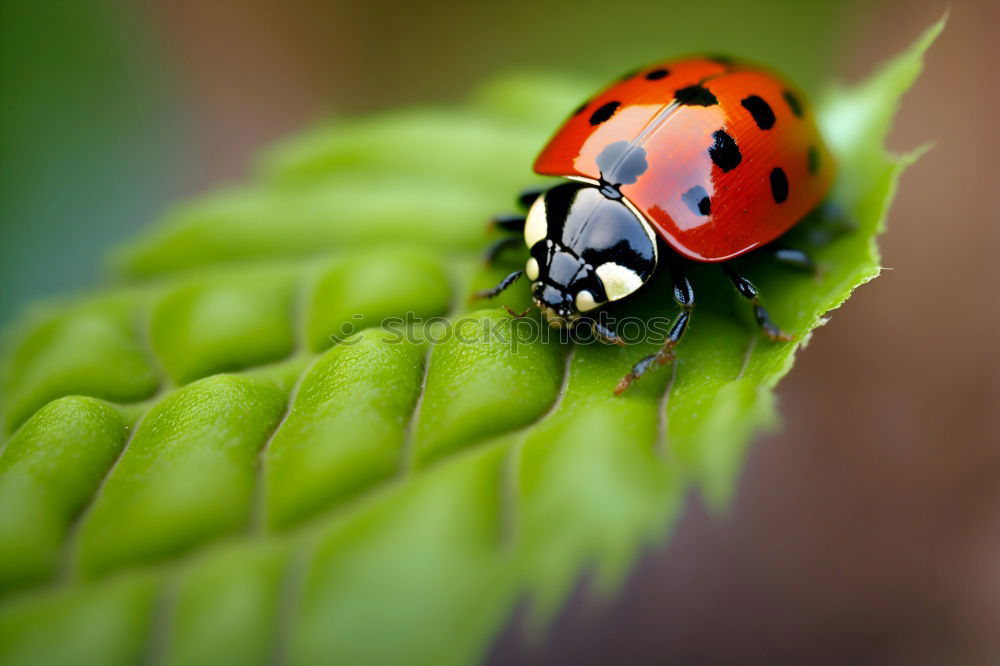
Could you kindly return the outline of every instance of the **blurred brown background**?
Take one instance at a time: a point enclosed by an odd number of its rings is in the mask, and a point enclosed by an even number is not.
[[[599,605],[582,589],[542,644],[526,642],[516,620],[494,645],[492,663],[861,664],[1000,664],[1000,438],[993,411],[1000,408],[1000,298],[996,295],[1000,221],[991,196],[996,186],[997,30],[1000,8],[989,0],[952,3],[949,26],[929,54],[924,75],[904,102],[890,145],[904,151],[932,139],[936,147],[905,174],[882,246],[887,273],[865,287],[816,335],[779,391],[784,428],[753,446],[734,505],[725,516],[708,516],[694,497],[668,548],[648,554],[619,600]],[[39,29],[13,32],[11,21],[0,21],[4,87],[31,66],[41,73],[19,89],[0,126],[4,149],[0,270],[5,321],[25,300],[93,283],[106,244],[136,232],[163,203],[240,176],[260,146],[334,111],[363,111],[401,103],[456,101],[492,73],[517,68],[561,68],[612,76],[632,64],[685,50],[727,51],[779,64],[797,80],[855,79],[906,45],[947,8],[942,0],[813,3],[779,1],[729,4],[645,2],[473,3],[152,0],[132,6],[94,0],[70,16],[14,0],[2,11]],[[66,109],[31,114],[29,104],[48,100],[47,75],[71,95]],[[94,80],[72,83],[64,64],[81,62],[73,49],[89,54]],[[55,182],[78,186],[56,204],[45,193]],[[40,256],[62,251],[67,259],[60,268],[38,264]],[[80,33],[81,20],[102,28],[89,42]],[[52,172],[53,157],[69,153],[71,166]]]

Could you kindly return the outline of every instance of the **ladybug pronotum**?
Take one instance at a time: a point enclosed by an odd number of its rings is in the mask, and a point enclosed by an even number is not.
[[[649,280],[660,264],[667,264],[673,284],[673,297],[682,309],[661,349],[636,363],[614,390],[619,394],[651,367],[674,360],[673,350],[686,330],[695,301],[692,285],[684,273],[685,262],[718,262],[741,295],[752,303],[759,327],[772,340],[788,340],[760,304],[755,286],[725,262],[756,250],[769,250],[778,258],[807,268],[813,266],[805,252],[777,245],[775,241],[823,201],[833,179],[834,165],[803,96],[771,72],[722,58],[694,58],[656,64],[626,76],[578,108],[555,134],[534,162],[538,174],[561,177],[566,180],[544,191],[524,194],[521,202],[530,207],[526,216],[502,216],[496,221],[502,230],[522,232],[530,254],[525,267],[476,296],[489,298],[501,293],[524,273],[531,282],[532,300],[553,326],[572,326],[587,320],[604,342],[621,342],[615,332],[591,316],[601,306],[630,297]],[[505,238],[489,249],[490,257],[518,238]]]

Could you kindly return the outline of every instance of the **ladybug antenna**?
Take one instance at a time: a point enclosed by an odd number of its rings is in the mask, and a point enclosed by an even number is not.
[[[519,319],[524,317],[534,308],[534,304],[530,304],[526,309],[519,313],[514,310],[506,305],[502,306],[512,318]]]

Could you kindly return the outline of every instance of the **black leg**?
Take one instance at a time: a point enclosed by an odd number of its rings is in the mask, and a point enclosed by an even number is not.
[[[817,268],[811,257],[805,251],[780,245],[772,245],[767,247],[765,251],[778,261],[796,269],[815,275],[817,272]]]
[[[515,233],[523,233],[526,222],[526,218],[523,214],[506,213],[493,216],[491,223],[492,227],[504,232]]]
[[[511,273],[507,276],[498,284],[494,288],[477,291],[472,295],[472,300],[492,298],[501,293],[517,280],[523,274],[523,270],[518,270]]]
[[[673,291],[674,299],[683,309],[672,325],[665,343],[656,353],[646,356],[634,365],[632,369],[623,378],[614,389],[615,395],[621,395],[633,382],[637,380],[654,365],[663,365],[673,361],[675,357],[673,351],[687,329],[695,302],[694,292],[690,282],[683,272],[680,262],[674,262],[670,267],[673,284]]]
[[[484,262],[488,265],[493,264],[504,250],[521,244],[522,240],[518,237],[504,237],[493,242],[488,246],[484,253]]]
[[[774,341],[788,341],[792,339],[789,335],[785,334],[774,324],[766,310],[760,305],[758,293],[753,284],[746,278],[738,274],[727,264],[722,264],[722,269],[734,285],[741,296],[753,304],[755,318],[758,325],[768,338]]]
[[[811,245],[818,246],[825,246],[845,235],[857,231],[857,226],[851,219],[849,214],[841,207],[828,200],[822,204],[809,215],[805,221],[805,235]]]
[[[493,217],[488,228],[510,233],[523,233],[526,222],[526,215],[517,213],[501,213]],[[536,186],[522,191],[518,196],[517,200],[520,207],[526,209],[530,208],[534,201],[551,186]]]
[[[502,213],[494,216],[491,220],[488,228],[511,233],[523,233],[526,222],[526,215],[519,213]],[[518,195],[517,200],[519,207],[526,209],[530,208],[536,199],[551,186],[538,186],[524,190]]]
[[[552,187],[552,185],[537,185],[525,189],[520,192],[517,199],[519,205],[526,209],[531,207],[531,206],[540,195]]]

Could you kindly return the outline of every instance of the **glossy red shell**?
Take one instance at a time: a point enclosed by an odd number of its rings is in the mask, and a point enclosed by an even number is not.
[[[643,148],[648,165],[635,182],[621,185],[620,192],[642,212],[664,240],[682,255],[697,261],[722,261],[744,254],[779,237],[818,205],[828,193],[834,174],[834,163],[819,133],[814,116],[803,95],[772,73],[751,66],[697,57],[652,65],[602,91],[571,116],[552,138],[535,161],[534,171],[546,175],[599,179],[598,157],[610,143],[625,141]],[[719,157],[719,129],[734,140],[740,156],[737,166]],[[678,92],[695,85],[711,93],[699,99],[678,102]],[[600,118],[618,102],[609,118]]]

